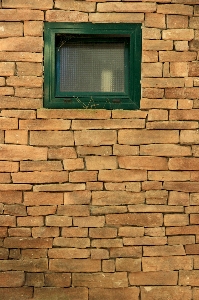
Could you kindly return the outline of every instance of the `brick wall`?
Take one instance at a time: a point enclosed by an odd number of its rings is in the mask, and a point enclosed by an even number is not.
[[[0,299],[13,300],[103,300],[199,300],[199,292],[199,118],[199,65],[198,61],[199,47],[199,0],[112,0],[71,1],[67,0],[0,0],[0,291]],[[142,89],[141,109],[137,111],[73,110],[61,110],[43,109],[43,21],[92,22],[143,22]]]

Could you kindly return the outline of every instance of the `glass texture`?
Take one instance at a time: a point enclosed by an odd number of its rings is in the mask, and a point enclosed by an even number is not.
[[[124,92],[124,78],[125,70],[124,72],[125,58],[125,43],[119,42],[110,43],[108,42],[102,43],[104,42],[78,42],[76,43],[68,43],[59,48],[60,54],[60,67],[58,72],[60,87],[60,92]]]

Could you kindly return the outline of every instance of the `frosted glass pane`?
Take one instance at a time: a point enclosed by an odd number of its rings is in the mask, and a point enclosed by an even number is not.
[[[68,43],[61,47],[58,51],[60,51],[60,66],[59,73],[60,91],[63,92],[124,92],[124,56],[125,44],[120,42],[118,43],[95,43],[91,42],[83,43]]]

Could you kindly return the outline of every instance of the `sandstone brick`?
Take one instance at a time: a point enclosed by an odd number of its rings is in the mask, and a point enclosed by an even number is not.
[[[28,138],[28,132],[24,130],[6,130],[5,133],[5,143],[14,144],[22,144],[20,145],[26,144],[27,146]]]
[[[193,7],[191,6],[180,4],[164,4],[162,5],[158,5],[157,8],[157,12],[160,13],[164,14],[181,15],[189,15],[189,16],[193,15]]]
[[[52,246],[52,239],[50,238],[25,238],[19,237],[21,238],[15,237],[6,237],[4,241],[4,246],[10,248],[51,248]]]
[[[65,158],[69,159],[76,158],[77,156],[75,149],[72,147],[61,147],[59,148],[48,148],[48,158],[51,159],[67,159]]]
[[[154,227],[161,226],[163,221],[162,214],[160,213],[152,213],[154,214],[148,213],[144,213],[146,214],[140,213],[128,213],[124,214],[108,214],[106,217],[106,223],[110,225],[128,225],[145,226],[150,225],[150,227]]]
[[[170,28],[177,28],[175,29],[184,28],[188,28],[188,16],[174,15],[168,15],[167,18],[167,27]]]
[[[175,181],[177,182],[165,182],[164,184],[164,188],[168,190],[180,191],[183,192],[198,192],[198,188],[199,188],[198,182],[179,182]]]
[[[117,196],[115,192],[116,191],[94,191],[92,194],[92,204],[95,205],[116,205],[133,204],[144,203],[144,194],[142,193],[138,193],[140,194],[124,191],[117,191]]]
[[[127,207],[125,206],[103,206],[99,207],[95,206],[96,207],[91,207],[91,211],[92,215],[111,214],[109,213],[123,213],[127,212]]]
[[[60,161],[24,161],[20,162],[20,170],[23,171],[60,171],[62,170],[62,166]]]
[[[150,192],[150,190],[160,190],[162,189],[162,182],[150,181],[145,181],[143,182],[142,183],[142,190]],[[153,191],[152,192],[152,197],[153,195]]]
[[[43,22],[39,21],[25,21],[24,24],[24,35],[27,36],[42,36],[43,32]]]
[[[22,287],[12,288],[8,287],[6,288],[1,288],[0,291],[0,297],[3,299],[7,298],[8,299],[18,299],[22,300],[31,299],[31,298],[33,294],[33,287]]]
[[[149,51],[144,51],[143,49],[142,54],[142,59],[143,63],[152,62],[158,62],[158,51],[151,51],[153,50]]]
[[[64,298],[69,297],[69,299],[74,300],[80,298],[83,300],[87,300],[88,298],[88,290],[85,288],[79,288],[81,287],[73,288],[55,287],[41,287],[43,288],[36,287],[34,293],[37,300],[39,300],[48,299],[49,297],[53,300],[55,300],[57,296],[58,297],[64,299]]]
[[[143,27],[142,34],[143,39],[150,39],[154,40],[155,39],[159,39],[161,38],[161,34],[160,29],[154,28],[144,28]]]
[[[8,249],[2,248],[0,250],[0,259],[4,260],[7,259],[8,259],[9,251]]]
[[[91,249],[91,259],[108,259],[109,257],[109,251],[106,249]]]
[[[191,16],[189,24],[190,28],[197,29],[199,28],[199,17],[194,17],[196,16],[192,17]]]
[[[173,144],[159,144],[161,145],[156,144],[152,144],[150,145],[141,145],[140,148],[140,154],[143,155],[152,155],[157,156],[155,155],[164,156],[169,156],[167,157],[174,156],[190,156],[191,154],[191,150],[190,146],[182,146]]]
[[[3,96],[13,96],[14,95],[14,91],[13,87],[0,87],[0,95]]]
[[[49,258],[62,259],[71,259],[86,258],[90,257],[90,250],[88,249],[84,249],[66,248],[58,248],[60,249],[55,248],[57,249],[49,249],[48,254]],[[81,240],[82,239],[79,239],[81,244],[79,248],[84,248],[82,243]],[[77,238],[76,240],[78,240]],[[83,242],[83,239],[82,240]]]
[[[10,23],[8,22],[0,22],[0,37],[8,37],[19,36],[23,36],[23,24],[18,22],[14,22]]]
[[[34,192],[25,192],[24,195],[24,204],[30,206],[49,205],[58,205],[63,204],[63,194],[61,193],[52,193],[38,192],[40,193]]]
[[[28,260],[33,259],[46,258],[47,256],[47,250],[45,249],[25,249],[23,250],[23,248],[21,251],[22,255],[22,259],[26,259]]]
[[[174,131],[169,131],[160,130],[162,131],[156,130],[141,130],[143,131],[137,130],[120,130],[118,134],[118,142],[121,144],[131,144],[135,145],[146,144],[154,144],[152,143],[159,144],[169,144],[178,143],[179,140],[178,131],[172,130]]]
[[[89,206],[85,205],[60,205],[62,206],[58,206],[57,210],[57,214],[59,215],[76,216],[89,216]]]
[[[164,256],[162,257],[143,257],[142,260],[143,272],[171,271],[176,270],[192,270],[193,266],[193,261],[191,257],[179,256]]]
[[[18,236],[26,237],[30,237],[31,235],[31,229],[29,228],[9,228],[8,231],[8,235],[11,237],[20,237]]]
[[[5,184],[7,183],[2,184],[1,182],[0,186],[0,190],[3,191],[19,191],[30,190],[32,189],[32,185],[28,184],[15,184],[9,183]]]
[[[77,130],[100,129],[111,129],[130,128],[143,128],[145,127],[145,123],[144,120],[136,119],[132,120],[126,119],[121,120],[121,119],[110,119],[106,120],[73,120],[72,123],[72,128],[73,130]]]
[[[33,145],[38,145],[45,146],[43,145],[50,146],[71,146],[74,144],[72,132],[66,131],[58,131],[58,132],[48,130],[50,131],[31,131],[30,134],[30,144]]]
[[[172,170],[199,170],[199,159],[197,158],[171,158],[169,161],[169,169]]]
[[[188,41],[174,41],[174,46],[176,51],[188,51],[189,49]],[[190,50],[191,48],[191,44],[194,42],[192,41],[189,42],[190,46]]]
[[[96,157],[98,156],[90,156],[85,158],[86,166],[87,170],[92,170],[109,169],[116,169],[117,167],[117,162],[116,157],[111,156],[101,157],[103,156]]]
[[[194,61],[196,58],[196,53],[194,52],[182,51],[184,52],[170,51],[160,51],[159,54],[159,58],[160,62],[181,62]]]
[[[25,8],[36,9],[40,9],[44,10],[47,9],[51,9],[53,6],[53,1],[51,0],[37,0],[37,2],[36,2],[33,0],[29,0],[28,2],[23,0],[16,0],[13,4],[13,1],[11,0],[3,0],[2,3],[2,7],[5,8]]]
[[[148,237],[138,237],[132,238],[128,237],[123,238],[123,241],[124,245],[165,245],[167,242],[167,238],[165,237],[152,237],[146,236]]]
[[[119,167],[121,168],[130,169],[134,169],[155,170],[168,170],[167,159],[158,157],[146,156],[142,157],[136,156],[128,156],[126,157],[118,157]]]
[[[174,206],[160,205],[151,205],[139,204],[137,205],[130,205],[128,206],[129,212],[136,212],[140,213],[145,212],[154,212],[171,213],[182,213],[184,212],[184,208],[179,206],[178,207]],[[163,193],[162,194],[163,196]]]
[[[43,46],[43,40],[39,37],[7,37],[9,38],[5,38],[1,39],[0,51],[5,51],[28,52],[42,52]]]
[[[69,12],[71,11],[57,10],[47,10],[46,13],[46,21],[51,22],[88,22],[88,14],[84,12],[79,12],[75,11]]]
[[[187,171],[182,172],[178,171],[149,171],[148,174],[148,179],[151,180],[171,181],[187,181],[191,179],[191,176],[190,172],[185,172]]]
[[[41,273],[27,273],[26,276],[26,285],[29,286],[40,287],[44,285],[44,275]]]
[[[37,63],[41,63],[43,58],[42,53],[38,53],[24,52],[0,52],[0,61],[9,61],[14,62],[12,61],[21,62],[28,62]],[[29,73],[26,75],[34,75],[33,73]]]
[[[106,145],[111,145],[116,143],[116,131],[114,130],[84,130],[80,131],[76,131],[74,132],[75,142],[76,145],[89,145],[93,146]]]
[[[110,111],[106,110],[86,109],[80,109],[76,110],[72,109],[41,109],[37,111],[37,114],[38,118],[50,119],[52,118],[70,119],[74,120],[75,119],[100,119],[108,119],[112,116],[111,115]]]
[[[162,38],[165,40],[184,40],[189,41],[193,39],[194,37],[194,33],[193,29],[167,29],[162,31]]]
[[[33,188],[33,192],[63,192],[70,191],[68,192],[77,191],[81,191],[85,190],[85,184],[77,184],[65,183],[61,184],[59,183],[60,184],[55,184],[35,185]]]
[[[129,280],[131,285],[176,285],[177,283],[178,277],[178,273],[174,271],[157,271],[149,272],[134,272],[129,274]]]
[[[169,195],[168,204],[171,205],[179,205],[188,206],[189,204],[189,194],[187,193],[180,192],[174,191],[170,191]]]
[[[79,146],[75,147],[77,148],[77,153],[81,156],[93,155],[106,156],[112,155],[112,147],[110,146],[96,146],[98,147],[94,146]]]
[[[89,21],[95,23],[99,22],[110,23],[120,22],[121,23],[140,23],[144,21],[144,13],[124,13],[126,14],[118,12],[114,13],[114,12],[109,13],[104,12],[106,13],[99,12],[101,13],[95,12],[97,13],[89,13]]]
[[[22,227],[22,226],[27,227],[39,226],[43,226],[44,225],[44,221],[42,216],[29,216],[25,217],[18,217],[17,220],[17,226]]]
[[[16,97],[29,98],[42,98],[43,94],[42,90],[42,86],[41,88],[35,87],[37,88],[31,87],[32,88],[26,87],[15,87],[15,95]]]
[[[99,287],[108,288],[123,288],[128,286],[127,273],[125,272],[117,272],[115,273],[106,273],[102,274],[98,273],[93,274],[79,273],[75,273],[72,275],[72,279],[74,286],[83,286],[91,288],[101,288]]]
[[[162,77],[162,63],[143,63],[142,66],[142,76],[145,77]]]
[[[111,228],[105,227],[107,228],[90,228],[89,231],[89,236],[92,238],[115,238],[117,236],[117,232],[116,228]]]
[[[197,270],[189,270],[191,271],[185,270],[180,270],[179,275],[179,284],[182,285],[186,286],[187,285],[194,286],[198,286],[198,279],[197,281],[199,271]]]
[[[86,190],[93,191],[102,191],[103,189],[103,182],[87,182],[86,185]],[[106,188],[106,190],[109,190],[109,188]]]
[[[184,79],[180,78],[148,78],[144,78],[143,77],[142,82],[143,87],[155,87],[166,88],[179,87],[183,87],[184,85]]]
[[[141,108],[169,108],[171,104],[172,107],[174,105],[175,105],[174,109],[176,107],[173,100],[173,105],[172,104],[172,102],[166,104],[159,98],[163,98],[164,92],[164,90],[163,89],[151,88],[144,88],[143,91],[142,96],[145,97],[141,99]],[[154,99],[155,97],[155,101]]]
[[[22,192],[18,191],[0,191],[0,199],[1,203],[10,204],[21,203],[22,201]]]
[[[103,260],[102,265],[102,271],[105,272],[115,272],[115,264],[114,260]]]
[[[185,250],[183,246],[181,245],[164,245],[160,245],[158,246],[144,246],[143,249],[143,256],[155,256],[153,257],[160,256],[178,256],[185,255]]]
[[[59,236],[59,228],[57,227],[35,227],[33,228],[32,229],[32,235],[34,238],[41,237],[55,237]]]
[[[91,272],[100,272],[101,270],[101,261],[96,259],[50,259],[49,270],[51,271],[60,272],[86,272],[90,273]],[[73,277],[72,283],[73,281],[73,286],[78,286],[78,287],[83,286],[83,281],[82,284],[77,284],[77,285]],[[94,274],[87,274],[89,275],[94,276]],[[84,273],[80,273],[83,275],[84,275]],[[101,274],[99,274],[100,276],[101,279]],[[76,273],[72,274],[74,275]]]
[[[192,292],[190,288],[189,287],[177,286],[168,286],[163,287],[159,286],[160,287],[145,287],[141,288],[141,296],[143,300],[158,300],[158,299],[161,294],[161,300],[168,300],[172,299],[181,300],[184,296],[187,300],[191,300],[192,296]]]
[[[47,216],[46,219],[46,226],[53,226],[58,227],[67,226],[71,226],[72,224],[72,218],[67,216],[63,216],[51,215],[52,216]]]
[[[84,228],[72,227],[66,228],[68,227],[63,227],[61,232],[61,236],[66,237],[87,237],[88,235],[88,228]]]
[[[69,120],[65,120],[55,119],[47,120],[43,119],[45,120],[20,120],[19,123],[19,127],[20,129],[37,130],[68,130],[70,127],[70,122]]]
[[[75,191],[73,192],[68,192],[64,193],[64,205],[77,204],[75,205],[82,204],[90,204],[91,196],[91,192],[89,191]]]
[[[152,109],[154,110],[150,110],[148,116],[148,121],[168,120],[168,111],[164,110]]]
[[[165,16],[164,14],[150,13],[147,12],[145,15],[145,26],[148,27],[162,28],[166,28]]]
[[[69,11],[69,10],[74,11],[74,10],[76,11],[93,12],[94,12],[96,8],[96,4],[94,3],[87,2],[85,3],[81,1],[75,1],[75,2],[70,0],[66,2],[67,1],[61,0],[56,0],[55,3],[55,8],[61,9]]]
[[[78,158],[74,159],[64,159],[63,161],[64,165],[64,169],[67,170],[73,170],[84,169],[84,162],[82,158]]]
[[[0,226],[3,226],[16,227],[16,217],[14,216],[4,215],[0,215]]]
[[[183,77],[188,76],[188,66],[186,62],[171,62],[170,65],[170,73],[172,77]]]
[[[141,271],[141,259],[139,258],[116,258],[116,271],[120,271],[133,272],[137,272]]]
[[[158,50],[158,51],[162,50],[166,50],[168,51],[173,49],[173,42],[168,40],[167,41],[165,40],[144,40],[143,43],[143,50],[147,50],[154,51]]]
[[[137,155],[139,154],[139,150],[138,146],[122,145],[116,144],[114,145],[113,146],[113,154],[116,155],[121,156],[128,155],[126,156],[131,155]]]
[[[69,181],[72,182],[79,182],[96,181],[97,179],[97,172],[95,171],[74,171],[69,173]]]
[[[10,76],[6,81],[7,85],[12,86],[16,86],[33,87],[41,87],[42,85],[42,80],[44,80],[40,77],[34,76]]]
[[[0,62],[0,76],[9,76],[14,75],[15,69],[15,63],[13,62]]]
[[[199,131],[193,130],[182,130],[181,133],[180,138],[180,142],[183,144],[188,144],[192,143],[193,144],[197,144],[199,139],[198,132]]]
[[[119,3],[115,2],[113,3],[99,3],[97,6],[97,11],[100,12],[154,12],[156,9],[155,3],[142,3],[140,2],[136,4],[134,3]]]
[[[26,207],[24,205],[16,204],[12,204],[6,205],[5,203],[4,208],[4,214],[14,216],[26,216],[27,214]]]
[[[144,234],[144,228],[142,227],[130,227],[126,226],[124,227],[120,227],[119,230],[118,235],[121,236],[131,236],[129,237],[136,236],[143,236]]]
[[[172,215],[166,214],[164,217],[164,222],[165,226],[185,226],[189,224],[189,216],[185,214],[170,214]]]
[[[181,236],[169,236],[168,239],[168,243],[169,245],[182,244],[184,245],[189,244],[194,244],[195,242],[195,237],[194,235],[190,236],[192,235],[185,235]]]
[[[4,108],[2,109],[9,108],[14,108],[21,109],[19,108],[26,109],[36,109],[40,107],[41,107],[42,103],[41,99],[22,98],[15,97],[3,96],[2,96],[1,99],[0,108]]]
[[[57,207],[52,205],[48,206],[38,206],[28,207],[27,210],[28,215],[33,216],[40,216],[51,215],[56,213]]]
[[[47,273],[49,274],[45,274],[45,286],[52,287],[69,287],[71,283],[71,277],[70,273]]]
[[[101,170],[99,171],[98,180],[103,181],[104,181],[123,182],[125,178],[125,181],[131,181],[133,177],[133,181],[141,181],[146,180],[146,171],[142,170],[125,170],[119,169],[117,170]]]
[[[137,111],[133,110],[113,110],[112,113],[112,117],[114,118],[123,119],[127,118],[127,119],[131,118],[136,119],[146,119],[147,115],[147,112],[145,111],[135,110]]]
[[[73,220],[73,225],[79,227],[103,227],[105,222],[105,220],[104,216],[89,216],[87,217],[74,217]]]
[[[1,9],[0,14],[0,20],[3,21],[17,21],[34,20],[44,20],[44,15],[43,11],[34,10],[26,9]]]
[[[122,239],[94,239],[91,241],[91,245],[92,247],[101,248],[113,248],[122,247],[123,245]]]
[[[43,72],[41,63],[33,62],[18,62],[16,63],[17,71],[17,75],[20,76],[42,76],[42,74]],[[32,112],[33,114],[33,111]]]
[[[68,181],[68,172],[66,171],[49,171],[47,172],[43,171],[41,172],[35,171],[33,172],[24,172],[12,173],[12,179],[14,183],[38,183],[61,182],[59,183]]]

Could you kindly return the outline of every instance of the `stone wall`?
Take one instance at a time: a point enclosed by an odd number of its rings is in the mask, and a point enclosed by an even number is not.
[[[199,294],[199,115],[199,65],[198,61],[199,47],[199,0],[122,0],[92,0],[88,1],[52,0],[0,0],[0,261],[0,299],[13,300],[103,300],[199,300]],[[109,110],[56,110],[43,108],[43,21],[127,23],[143,23],[142,86],[141,109],[137,111]]]

